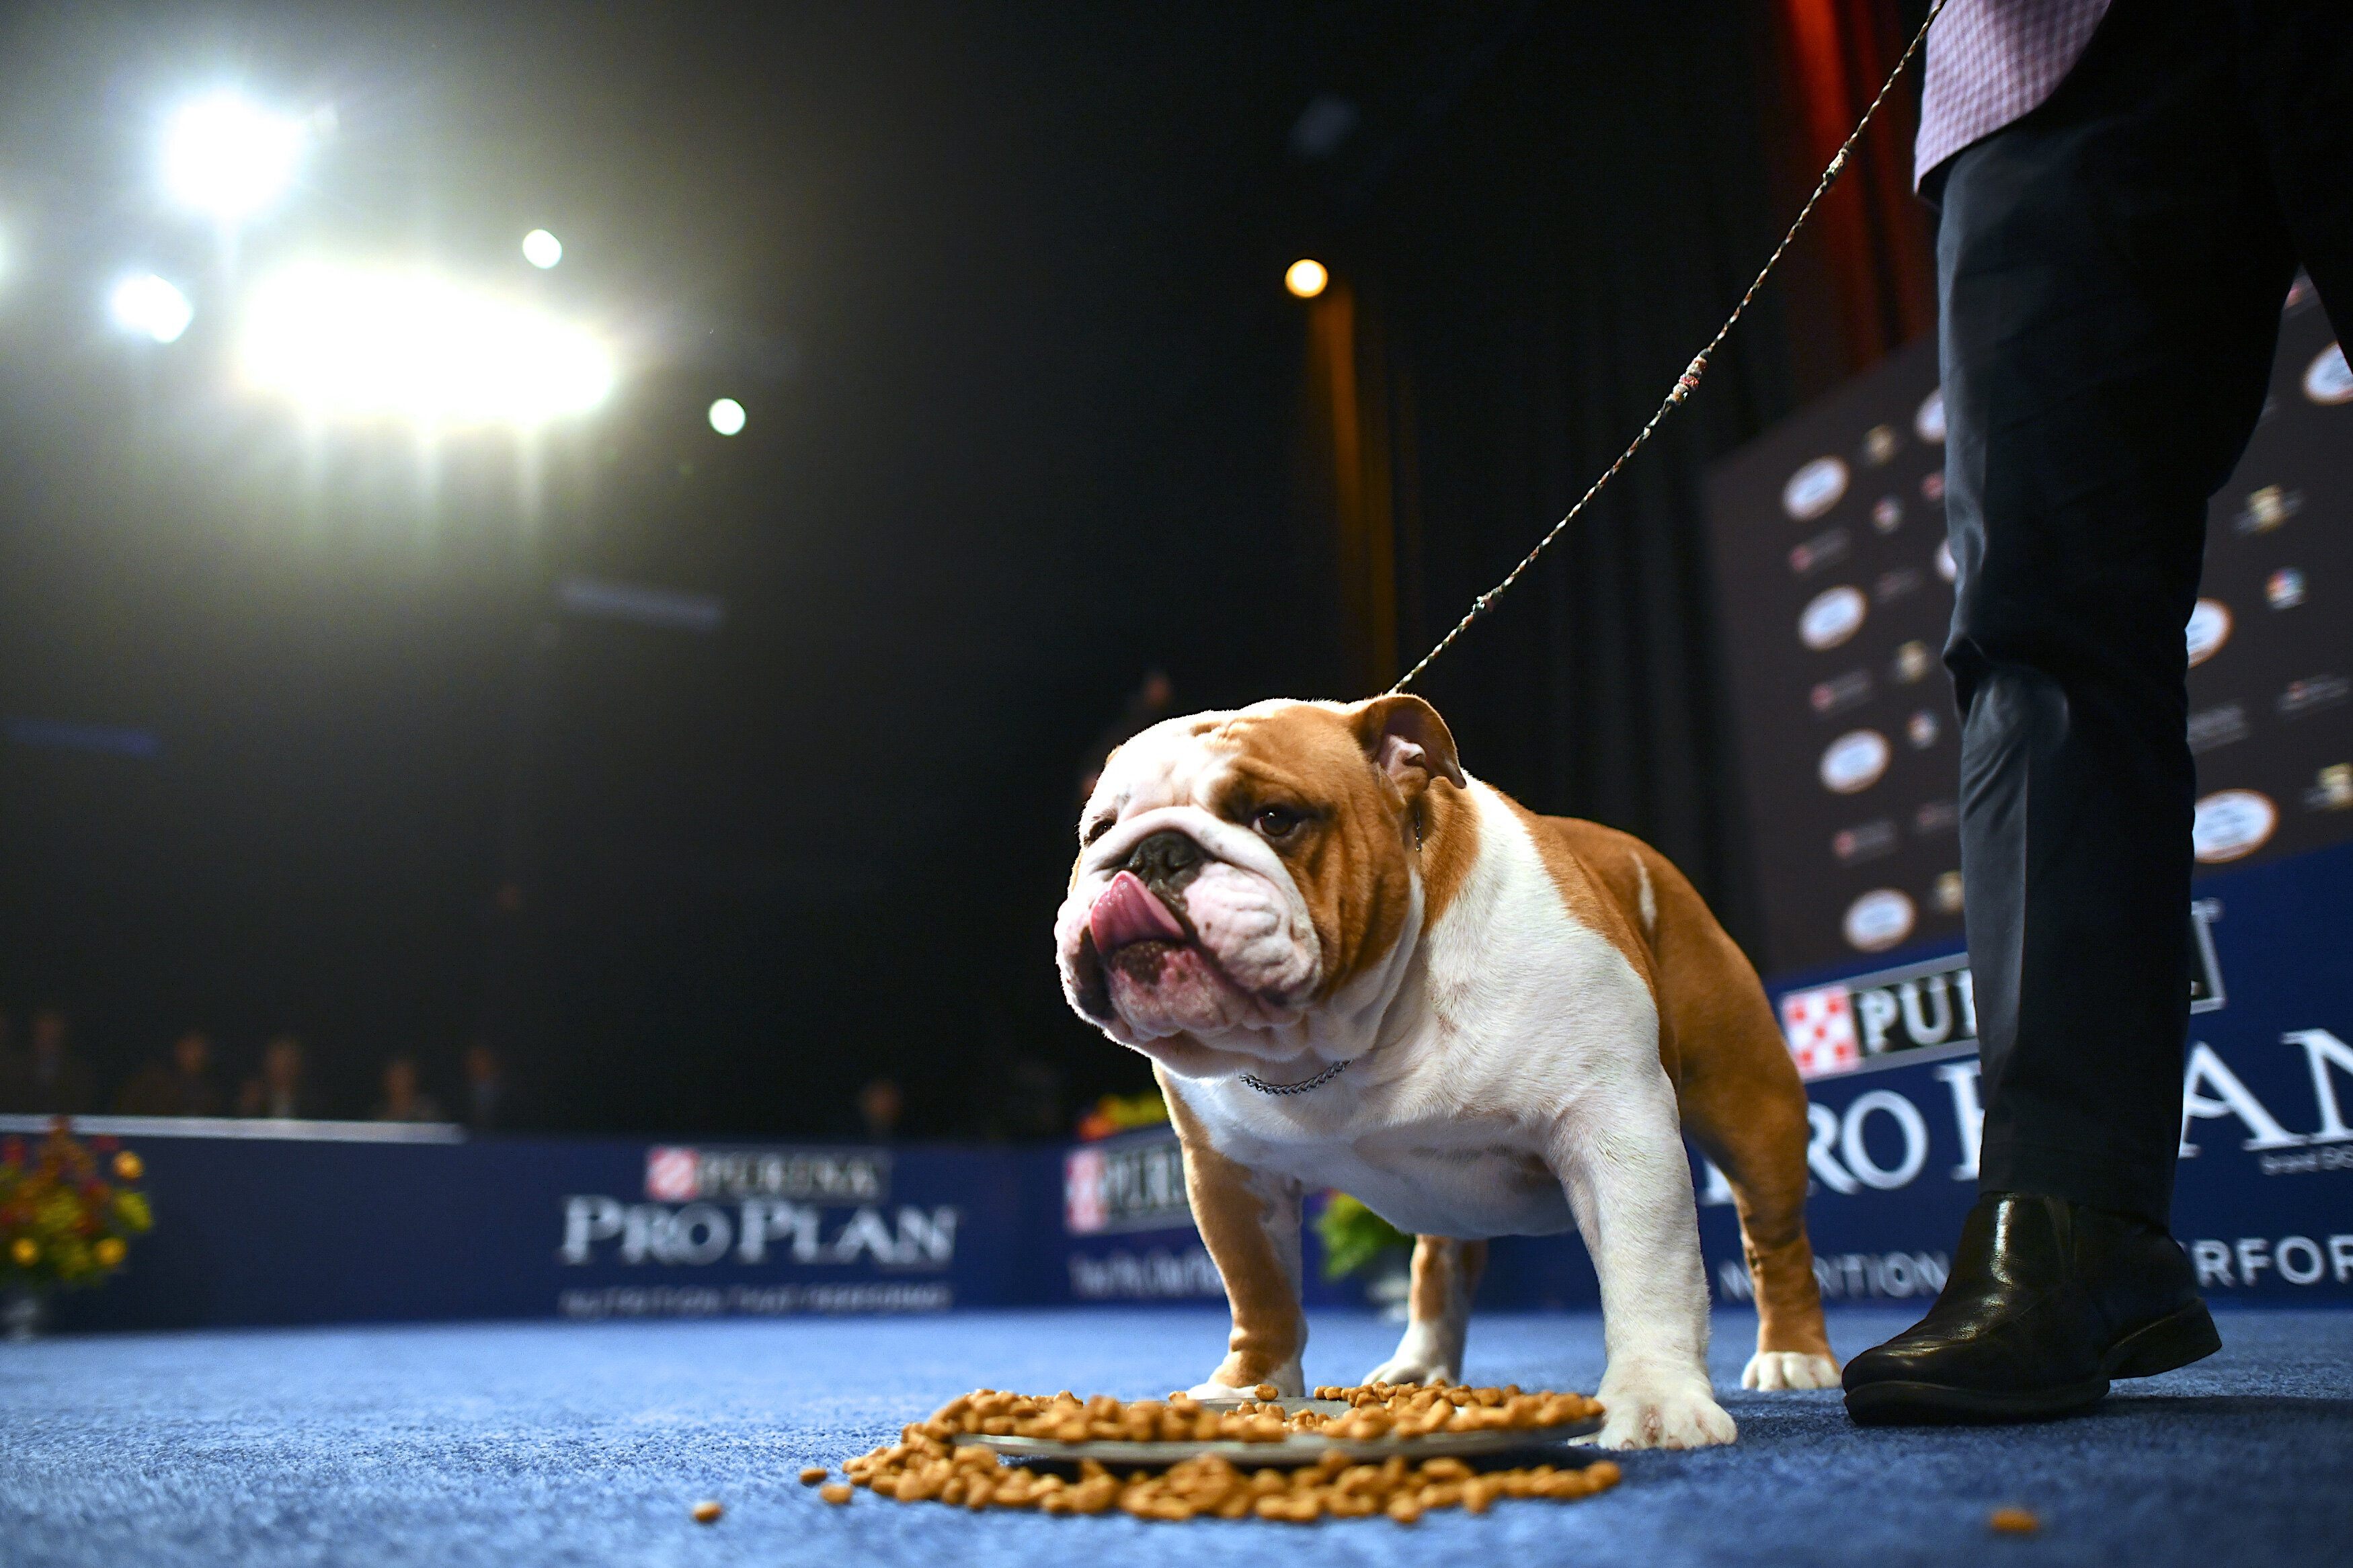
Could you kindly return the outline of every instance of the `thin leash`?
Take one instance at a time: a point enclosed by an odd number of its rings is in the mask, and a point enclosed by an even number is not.
[[[1690,363],[1654,413],[1620,454],[1524,558],[1493,588],[1474,600],[1471,610],[1426,654],[1384,694],[1399,694],[1509,590],[1644,445],[1664,418],[1698,386],[1711,358],[1748,308],[1825,195],[1843,171],[1852,153],[1913,58],[1922,49],[1929,30],[1950,0],[1938,0],[1852,132],[1834,154],[1799,213],[1715,334]],[[1301,1083],[1275,1084],[1246,1073],[1240,1079],[1248,1088],[1266,1097],[1286,1097],[1310,1092],[1339,1076],[1354,1058],[1343,1058]],[[1418,847],[1421,827],[1418,816],[1415,824]]]
[[[1938,0],[1844,142],[1838,149],[1792,224],[1715,334],[1690,363],[1647,423],[1584,494],[1493,588],[1477,597],[1462,618],[1384,694],[1399,694],[1507,592],[1645,444],[1665,417],[1698,386],[1713,355],[1748,308],[1821,200],[1843,171],[1852,153],[1913,58],[1923,48],[1930,28],[1951,0]]]

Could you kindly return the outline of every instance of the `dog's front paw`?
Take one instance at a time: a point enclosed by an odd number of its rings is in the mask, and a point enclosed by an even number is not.
[[[1606,1381],[1598,1396],[1605,1406],[1605,1423],[1597,1441],[1601,1448],[1691,1448],[1735,1442],[1738,1433],[1733,1419],[1716,1404],[1704,1382],[1694,1385],[1643,1382],[1614,1386]]]
[[[1767,1391],[1835,1388],[1841,1386],[1841,1372],[1836,1363],[1827,1355],[1791,1352],[1759,1352],[1750,1360],[1743,1373],[1743,1388]]]

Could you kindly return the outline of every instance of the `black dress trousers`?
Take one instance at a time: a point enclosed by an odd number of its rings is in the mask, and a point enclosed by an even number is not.
[[[1946,503],[1958,598],[1946,654],[1962,718],[1960,802],[1965,909],[1984,1065],[1983,1189],[2036,1192],[2167,1222],[2179,1137],[2189,977],[2190,828],[2197,778],[2187,739],[2185,623],[2197,597],[2208,500],[2228,479],[2262,410],[2284,292],[2301,261],[2344,341],[2353,324],[2353,1],[2116,0],[2076,68],[2046,104],[1942,165],[1937,246],[1943,383],[1948,434]]]

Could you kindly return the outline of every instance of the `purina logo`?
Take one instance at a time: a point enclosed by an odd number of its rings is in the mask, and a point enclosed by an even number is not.
[[[955,1205],[898,1205],[894,1217],[881,1207],[891,1185],[891,1155],[881,1149],[651,1147],[646,1152],[644,1203],[628,1204],[608,1194],[585,1194],[565,1196],[560,1259],[571,1267],[614,1261],[625,1266],[814,1265],[938,1270],[951,1266],[963,1210]]]
[[[1192,1221],[1187,1195],[1180,1144],[1172,1131],[1157,1129],[1073,1148],[1065,1154],[1065,1224],[1068,1234],[1079,1236],[1190,1227]]]
[[[1956,954],[1782,994],[1778,1005],[1786,1043],[1803,1077],[1810,1079],[1875,1067],[1931,1060],[1976,1051],[1978,1022],[1971,970],[1966,954]],[[2200,1014],[2219,1009],[2226,1001],[2209,927],[2221,914],[2219,901],[2200,899],[2189,910],[2195,940],[2191,1011]]]
[[[664,1147],[649,1150],[644,1194],[651,1201],[670,1202],[689,1201],[700,1194],[698,1155],[693,1149]]]
[[[1852,1070],[1862,1064],[1850,994],[1844,985],[1835,985],[1786,994],[1779,1007],[1787,1043],[1802,1078],[1810,1079]]]
[[[685,1146],[656,1146],[647,1149],[645,1198],[657,1203],[683,1203],[698,1199],[757,1197],[855,1204],[884,1200],[890,1192],[891,1155],[885,1151],[868,1149],[736,1148],[705,1149]]]
[[[1808,1079],[1852,1071],[1898,1055],[1906,1061],[1931,1059],[1920,1052],[1951,1055],[1976,1048],[1977,1021],[1968,958],[1957,955],[1784,994],[1779,1005],[1786,1039],[1802,1077]]]

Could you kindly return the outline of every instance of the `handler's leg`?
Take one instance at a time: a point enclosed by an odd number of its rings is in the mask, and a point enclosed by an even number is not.
[[[2097,1401],[2112,1376],[2167,1371],[2219,1346],[2184,1258],[2168,1235],[2187,1016],[2193,761],[2187,748],[2184,625],[2198,592],[2207,500],[2229,476],[2261,409],[2293,252],[2241,94],[2235,23],[2214,0],[2152,0],[2113,8],[2077,70],[2043,108],[1950,163],[1938,240],[1950,536],[1959,578],[1948,661],[1962,712],[1962,855],[1986,1095],[1979,1202],[1966,1224],[1947,1289],[1924,1323],[1849,1365],[1847,1406],[1859,1422],[2010,1418],[2063,1414]]]

